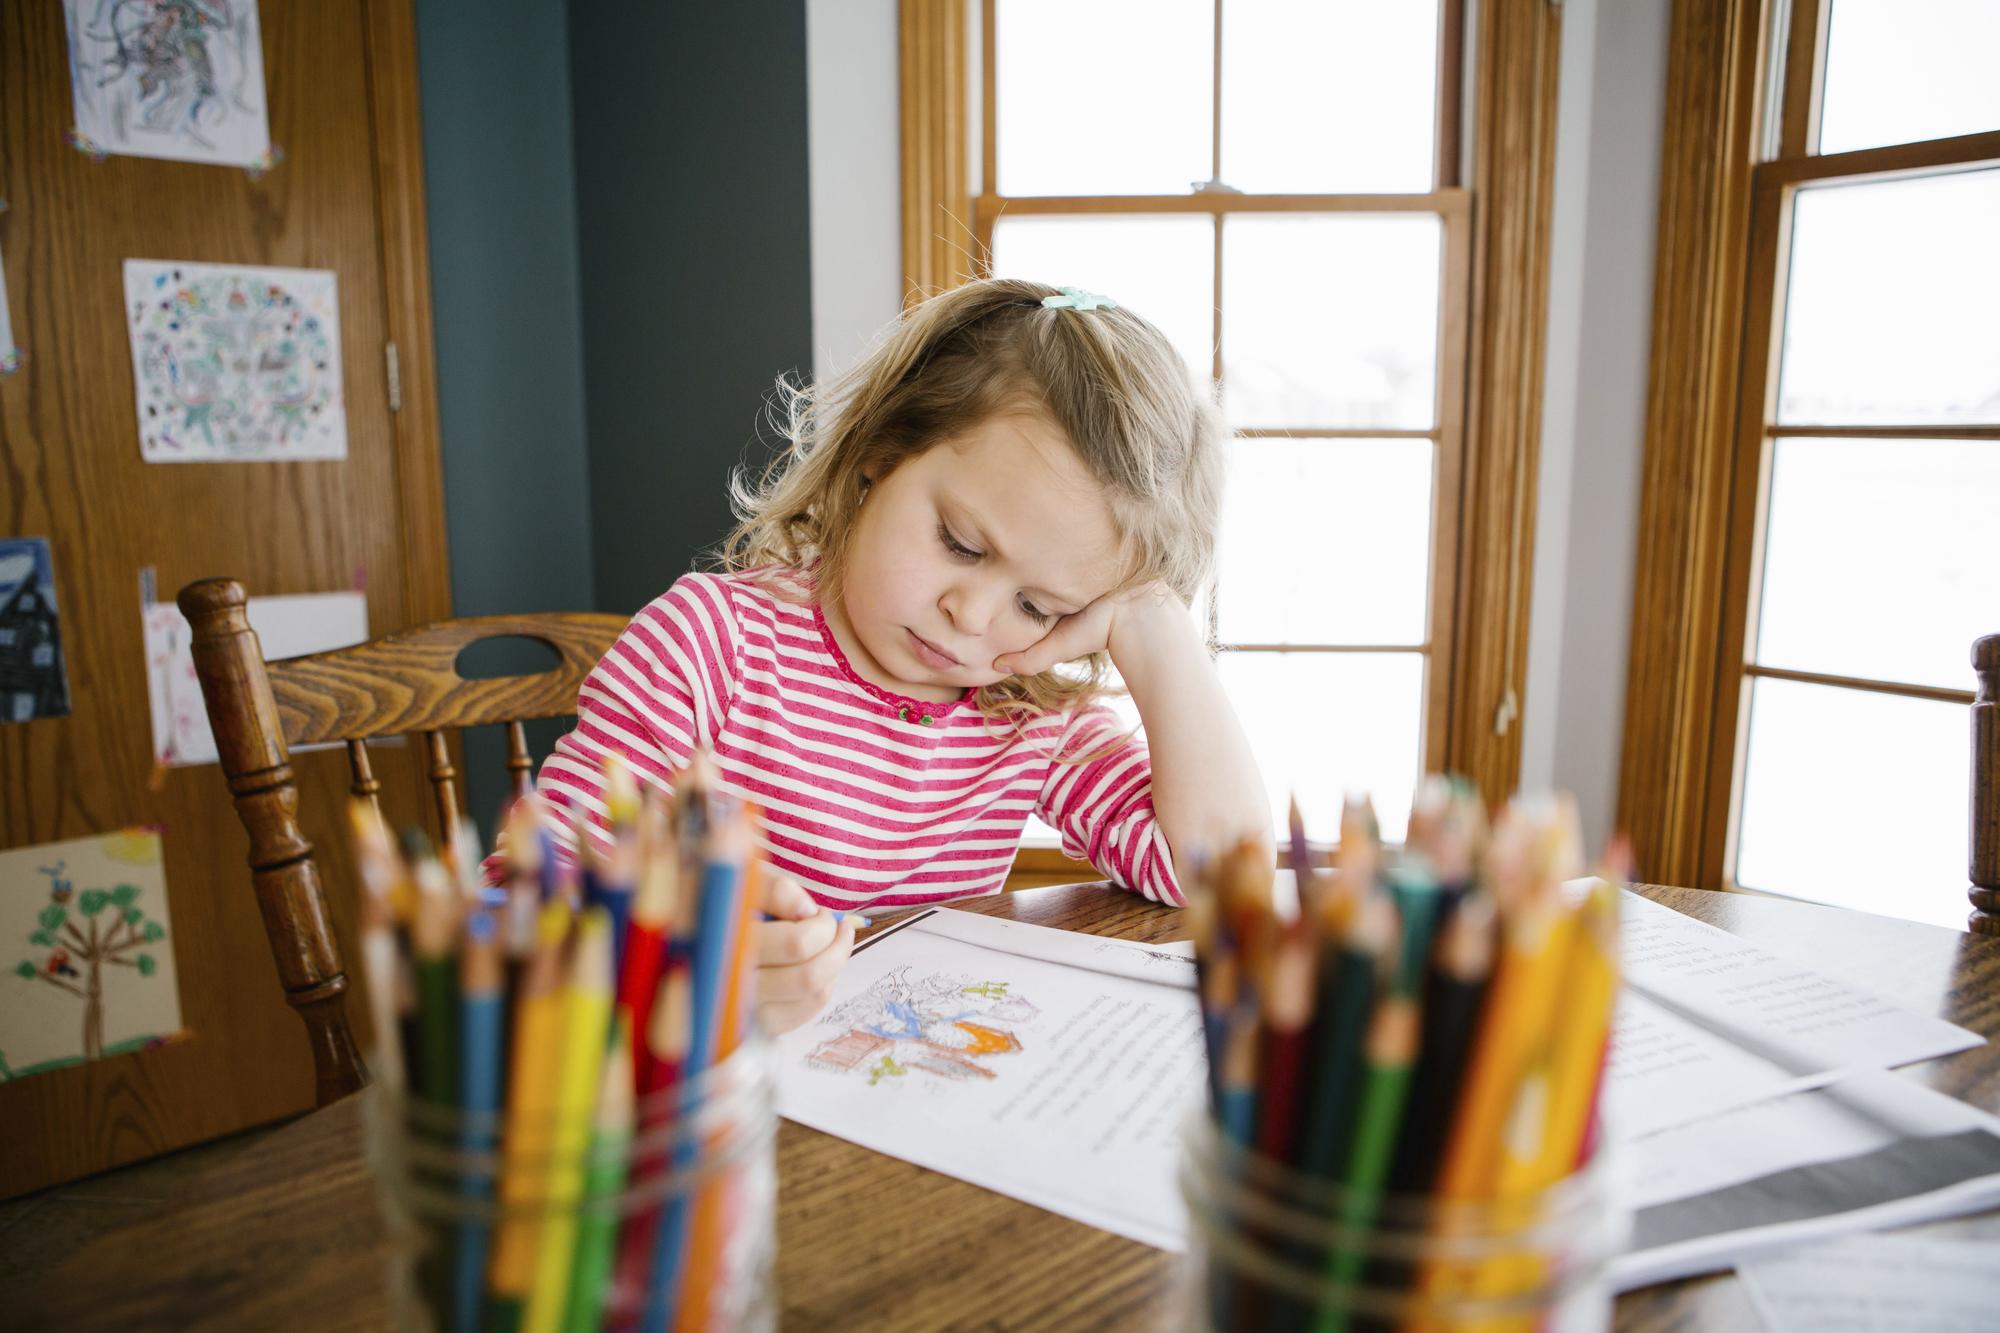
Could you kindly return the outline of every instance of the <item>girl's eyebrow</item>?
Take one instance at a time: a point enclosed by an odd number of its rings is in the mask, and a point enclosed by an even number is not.
[[[976,509],[955,497],[947,497],[944,502],[970,528],[977,542],[987,553],[1004,562],[1006,558],[992,538],[989,530],[981,520]],[[1067,596],[1054,589],[1045,587],[1029,587],[1025,591],[1042,595],[1044,599],[1064,604],[1076,610],[1086,606],[1089,602]]]

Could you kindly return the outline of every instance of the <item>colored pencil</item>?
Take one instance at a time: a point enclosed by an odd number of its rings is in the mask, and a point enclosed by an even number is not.
[[[1343,1172],[1344,1191],[1339,1219],[1347,1234],[1363,1233],[1373,1222],[1390,1171],[1405,1108],[1419,1036],[1418,1004],[1406,995],[1392,994],[1383,1001],[1371,1020],[1367,1043],[1365,1078],[1360,1093],[1354,1134]],[[1351,1288],[1362,1274],[1367,1251],[1359,1245],[1336,1246],[1328,1274],[1336,1286]],[[1322,1311],[1316,1325],[1317,1333],[1337,1333],[1348,1325],[1347,1307],[1338,1305]]]
[[[593,1120],[592,1138],[586,1164],[574,1260],[562,1328],[568,1333],[594,1333],[598,1329],[614,1267],[619,1220],[618,1201],[628,1179],[628,1157],[634,1133],[634,1094],[631,1028],[626,1012],[615,1010]]]
[[[568,1303],[579,1221],[577,1204],[582,1195],[584,1158],[591,1139],[592,1110],[602,1078],[612,1006],[611,922],[603,908],[588,906],[577,920],[572,968],[562,1001],[561,1040],[545,1190],[546,1214],[538,1239],[534,1281],[522,1324],[526,1333],[554,1333],[561,1325]]]
[[[1347,1156],[1357,1103],[1365,1038],[1381,976],[1391,966],[1390,957],[1398,942],[1396,908],[1385,894],[1371,892],[1362,902],[1339,951],[1337,966],[1321,981],[1318,1030],[1315,1035],[1314,1081],[1309,1089],[1300,1165],[1306,1172],[1331,1179]]]
[[[568,904],[558,897],[544,904],[538,921],[536,947],[525,974],[516,1009],[502,1164],[501,1197],[503,1208],[489,1278],[489,1327],[510,1331],[520,1326],[536,1275],[547,1160],[550,1154],[564,1016],[565,945],[572,919]]]
[[[396,929],[395,899],[402,876],[401,865],[388,831],[371,803],[356,799],[350,806],[350,821],[363,890],[361,905],[361,945],[371,1029],[371,1045],[366,1061],[372,1077],[389,1089],[401,1091],[406,1081],[397,999],[404,988]]]
[[[459,1081],[462,1109],[460,1148],[472,1160],[491,1158],[499,1145],[498,1120],[501,1107],[501,1054],[504,1043],[502,1000],[502,961],[495,917],[480,909],[468,916],[460,962]],[[458,1226],[453,1259],[452,1326],[462,1333],[475,1333],[480,1328],[490,1229],[486,1221],[469,1217]],[[462,1178],[462,1191],[472,1207],[483,1207],[492,1195],[492,1175],[472,1165]]]
[[[443,864],[426,854],[415,863],[416,900],[411,934],[418,1004],[420,1095],[427,1101],[446,1106],[457,1106],[458,992],[454,951],[463,905]]]

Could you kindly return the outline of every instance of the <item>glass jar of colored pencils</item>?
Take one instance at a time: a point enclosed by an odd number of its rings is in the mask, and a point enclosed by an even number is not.
[[[473,1112],[406,1097],[390,1086],[369,1089],[368,1145],[401,1255],[393,1291],[399,1327],[477,1333],[494,1330],[757,1330],[775,1327],[776,1122],[769,1043],[753,1035],[720,1063],[645,1096],[632,1095],[633,1080],[607,1076],[589,1117]]]
[[[1615,1152],[1598,1152],[1585,1167],[1548,1188],[1511,1198],[1455,1202],[1429,1196],[1358,1195],[1241,1148],[1204,1113],[1189,1128],[1180,1181],[1190,1220],[1184,1327],[1192,1329],[1310,1330],[1314,1333],[1381,1333],[1388,1330],[1576,1333],[1607,1328],[1612,1311],[1606,1268],[1626,1243],[1629,1228]]]

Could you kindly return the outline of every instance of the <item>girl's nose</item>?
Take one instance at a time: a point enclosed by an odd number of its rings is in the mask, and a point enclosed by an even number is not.
[[[939,599],[939,607],[953,628],[962,634],[974,638],[983,637],[990,626],[993,615],[992,599],[977,588],[966,584],[953,584]]]

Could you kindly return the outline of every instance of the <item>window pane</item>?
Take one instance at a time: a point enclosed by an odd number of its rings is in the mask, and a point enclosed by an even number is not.
[[[1234,643],[1422,644],[1425,638],[1431,526],[1433,444],[1427,440],[1281,439],[1235,440],[1220,543],[1219,638]]]
[[[1212,166],[1213,0],[999,0],[996,16],[997,187],[1001,193],[1023,195],[1186,194],[1192,183],[1208,179]]]
[[[1953,424],[2000,423],[2000,235],[2000,169],[1925,178],[1801,190],[1795,200],[1778,415],[1781,424]]]
[[[1969,745],[1966,709],[1959,705],[1762,678],[1754,682],[1736,871],[1738,885],[1889,915],[1962,928],[1968,909],[1966,898]]]
[[[1420,763],[1424,660],[1420,654],[1316,654],[1224,653],[1218,663],[1222,681],[1250,739],[1273,805],[1273,829],[1283,829],[1288,797],[1296,793],[1310,836],[1328,842],[1337,837],[1342,798],[1348,790],[1372,794],[1385,839],[1402,839]]]
[[[1829,23],[1819,149],[1827,153],[2000,129],[2000,7],[1993,0],[1833,0]]]
[[[1224,402],[1233,425],[1240,427],[1431,428],[1434,416],[1442,226],[1432,214],[1360,215],[1234,215],[1224,220]]]
[[[1052,216],[1001,218],[996,223],[993,244],[993,275],[1077,286],[1111,297],[1158,327],[1182,356],[1198,383],[1208,385],[1213,371],[1213,220],[1204,216]]]
[[[1433,185],[1438,5],[1419,0],[1380,4],[1329,4],[1322,0],[1227,0],[1223,7],[1222,180],[1247,192],[1306,193],[1427,192]]]
[[[1949,688],[1973,688],[1969,651],[1974,637],[2000,629],[2000,560],[1995,559],[1992,536],[2000,510],[2000,442],[1956,440],[1870,440],[1786,438],[1775,443],[1756,660],[1763,665]]]

